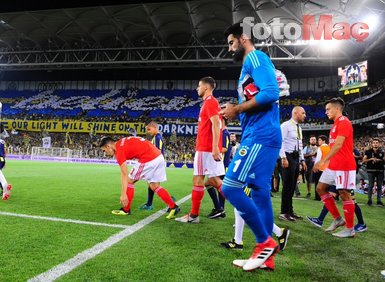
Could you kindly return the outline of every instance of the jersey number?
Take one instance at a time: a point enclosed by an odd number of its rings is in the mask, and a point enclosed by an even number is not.
[[[234,162],[235,164],[234,169],[233,167],[233,172],[236,172],[242,160],[238,159],[240,160],[238,160]]]

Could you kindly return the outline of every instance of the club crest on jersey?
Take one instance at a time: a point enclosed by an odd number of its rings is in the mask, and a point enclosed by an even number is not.
[[[241,147],[243,148],[240,148],[239,153],[239,155],[243,157],[244,156],[247,154],[247,149],[249,148],[245,147]]]

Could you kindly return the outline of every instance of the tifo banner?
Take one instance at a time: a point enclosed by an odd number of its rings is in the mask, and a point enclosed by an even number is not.
[[[197,135],[198,129],[198,125],[196,124],[159,124],[158,126],[159,130],[163,135],[167,136],[175,134],[176,135],[187,135],[191,136],[193,135]]]
[[[64,132],[85,133],[114,134],[127,134],[131,131],[129,130],[134,128],[138,135],[139,134],[145,134],[146,132],[144,123],[134,123],[112,122],[89,122],[83,121],[65,120],[61,121],[55,120],[41,120],[37,121],[25,120],[6,120],[8,119],[2,121],[2,122],[7,130],[11,130],[11,129],[23,131],[33,131],[37,132],[41,131],[54,132]]]

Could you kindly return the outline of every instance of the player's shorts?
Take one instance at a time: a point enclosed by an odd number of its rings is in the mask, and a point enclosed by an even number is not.
[[[164,159],[163,155],[159,155],[158,157],[151,161],[146,163],[139,163],[139,162],[134,165],[129,174],[129,178],[133,179],[133,180],[137,181],[141,179],[148,182],[148,183],[155,182],[163,182],[167,180],[166,173],[166,163]]]
[[[0,157],[0,170],[4,168],[5,164],[5,159],[2,157]]]
[[[337,190],[340,189],[354,190],[356,187],[356,172],[355,170],[343,171],[336,171],[328,169],[326,169],[322,174],[319,180],[319,182],[324,183],[330,185],[335,185]]]
[[[243,183],[253,184],[258,188],[262,187],[270,190],[271,186],[271,180],[279,153],[280,148],[270,147],[260,144],[256,144],[254,140],[245,139],[247,140],[242,140],[241,144],[236,153],[226,173],[226,178]]]
[[[194,175],[199,175],[203,176],[206,175],[210,178],[212,177],[224,175],[225,173],[224,164],[223,166],[223,161],[215,161],[213,157],[211,152],[206,152],[198,151],[195,153],[194,160]]]

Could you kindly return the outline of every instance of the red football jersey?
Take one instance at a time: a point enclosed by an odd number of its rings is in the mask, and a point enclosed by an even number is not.
[[[329,166],[329,169],[334,170],[339,170],[343,171],[354,170],[356,169],[356,163],[353,154],[353,128],[351,123],[349,119],[345,116],[341,116],[335,121],[333,126],[331,129],[329,136],[330,148],[334,146],[336,138],[339,136],[344,136],[345,138],[344,142],[341,148],[336,155],[331,158]]]
[[[208,152],[212,152],[212,145],[213,139],[212,128],[212,124],[210,118],[216,115],[219,115],[221,123],[220,125],[221,131],[219,137],[218,147],[221,153],[222,149],[222,118],[219,114],[220,106],[217,100],[214,96],[210,95],[204,99],[203,104],[200,111],[198,122],[198,131],[196,145],[196,151]]]
[[[115,156],[117,161],[120,166],[127,160],[136,160],[141,163],[145,163],[153,160],[161,154],[160,150],[155,147],[151,142],[143,138],[139,137],[127,137],[119,140],[116,144],[116,152]]]

